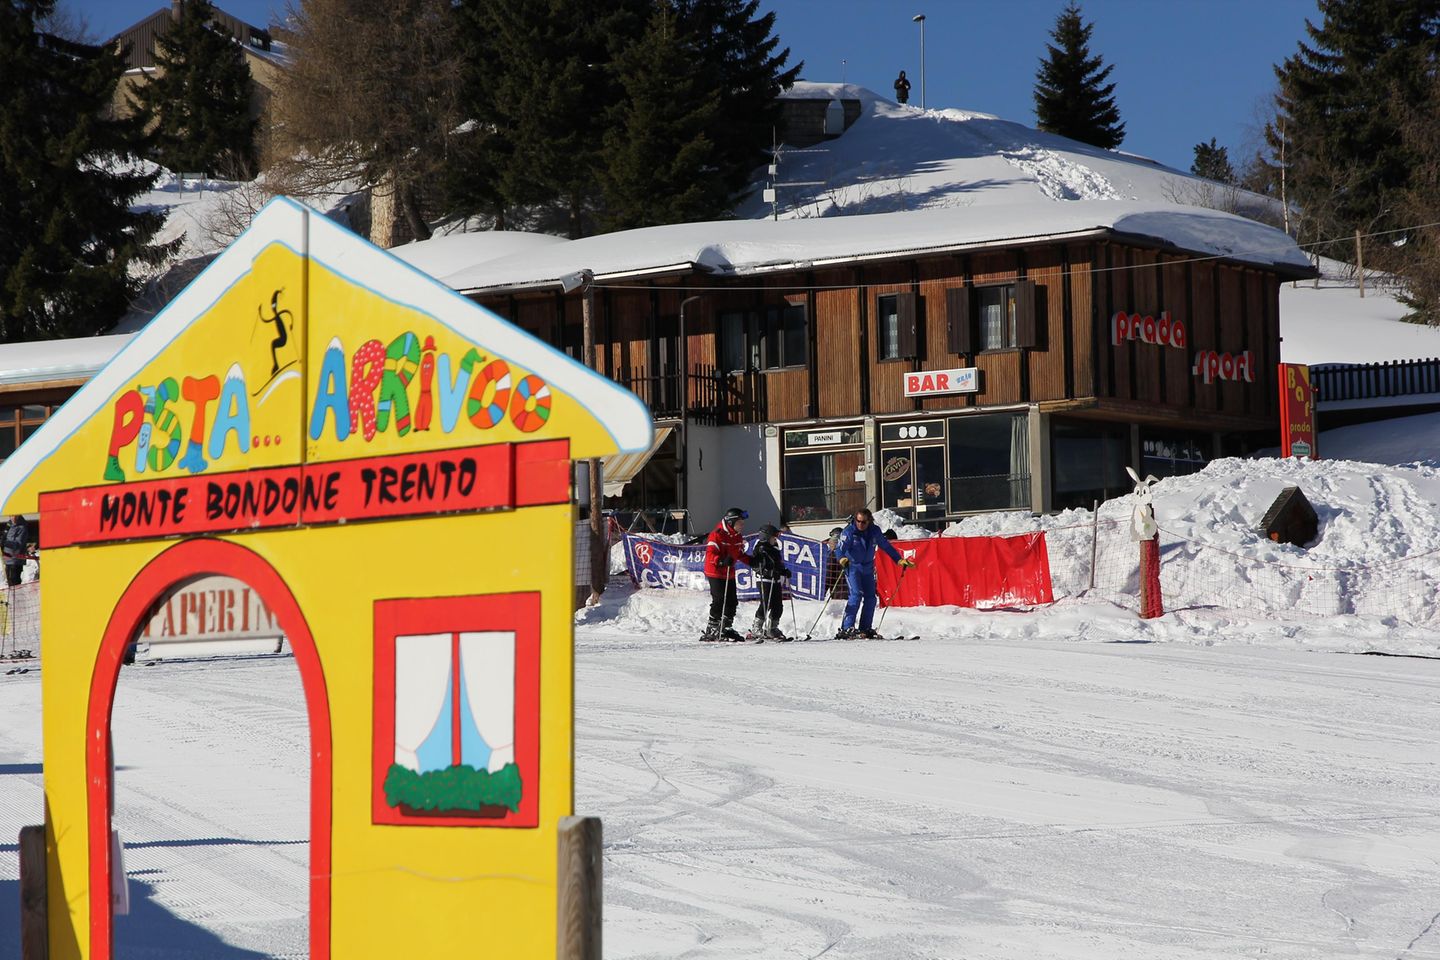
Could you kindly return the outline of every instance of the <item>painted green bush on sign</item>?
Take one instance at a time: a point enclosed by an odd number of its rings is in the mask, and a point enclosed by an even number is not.
[[[419,773],[398,764],[392,764],[384,780],[384,790],[387,802],[394,808],[406,807],[418,812],[441,813],[475,813],[489,808],[504,807],[517,812],[522,794],[522,783],[517,765],[511,762],[494,773],[461,764],[444,769]]]

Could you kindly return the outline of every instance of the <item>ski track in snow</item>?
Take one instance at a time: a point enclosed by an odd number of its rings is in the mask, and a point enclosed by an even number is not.
[[[1034,177],[1039,188],[1048,199],[1060,201],[1098,199],[1123,199],[1121,195],[1103,174],[1063,157],[1053,151],[1037,147],[1025,147],[1017,149],[997,151],[1006,161]]]
[[[1073,641],[1068,622],[1015,613],[956,617],[969,636],[901,644],[854,642],[703,646],[689,638],[702,600],[678,594],[631,596],[619,585],[577,630],[576,811],[604,818],[607,958],[989,958],[1440,957],[1433,892],[1440,887],[1439,661],[1318,654],[1282,638],[1280,648]],[[288,656],[133,666],[122,672],[115,712],[118,823],[125,838],[136,915],[116,921],[121,956],[212,958],[304,956],[308,768],[305,717],[298,673]],[[7,838],[40,815],[38,671],[0,679],[0,826]],[[14,842],[0,861],[0,930],[14,931]],[[985,628],[1029,619],[1035,641]],[[1133,641],[1146,638],[1129,613],[1116,614]],[[19,956],[14,935],[0,936],[0,959]],[[1324,624],[1295,629],[1323,648]]]

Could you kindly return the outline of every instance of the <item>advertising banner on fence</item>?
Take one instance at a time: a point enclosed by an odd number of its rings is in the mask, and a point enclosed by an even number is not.
[[[1308,365],[1281,363],[1279,367],[1281,429],[1281,456],[1317,459],[1314,393]]]
[[[929,606],[952,605],[984,609],[1054,602],[1045,533],[1038,532],[1008,537],[934,537],[925,540],[899,541],[895,545],[902,555],[917,563],[900,581],[898,567],[884,558],[876,563],[878,592],[882,603],[897,606]]]
[[[703,571],[705,546],[676,544],[627,534],[623,539],[628,573],[638,587],[649,588],[709,590]],[[804,599],[824,599],[824,571],[829,561],[829,548],[818,541],[786,534],[781,536],[780,543],[784,561],[792,574],[789,585],[794,596]],[[751,569],[743,564],[737,566],[736,586],[740,600],[757,599],[759,594]],[[745,539],[747,553],[751,551],[758,539],[758,534]]]

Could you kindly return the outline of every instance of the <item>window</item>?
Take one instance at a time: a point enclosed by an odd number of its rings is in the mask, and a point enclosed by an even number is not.
[[[950,486],[950,508],[953,513],[989,510],[1028,509],[1031,504],[1031,484],[1029,454],[1028,416],[1019,414],[954,417],[949,420]]]
[[[920,318],[924,301],[912,292],[876,297],[876,318],[877,356],[880,361],[920,357]]]
[[[1159,478],[1192,474],[1204,468],[1209,459],[1205,451],[1209,445],[1201,436],[1188,434],[1149,434],[1142,437],[1142,475],[1153,475]]]
[[[783,516],[786,522],[801,522],[841,518],[864,506],[865,500],[863,431],[858,425],[792,430],[785,432],[781,499]]]
[[[17,405],[0,405],[0,460],[7,458],[14,453],[18,446],[39,428],[58,407],[42,404]]]
[[[806,305],[800,303],[769,306],[757,311],[732,311],[720,315],[721,356],[724,370],[731,373],[753,370],[769,370],[804,366],[808,359],[808,331]]]
[[[900,359],[899,335],[900,323],[897,296],[882,296],[877,299],[877,323],[879,360]]]
[[[748,319],[747,313],[737,311],[720,314],[720,325],[722,369],[726,372],[739,372],[748,369],[750,365],[747,361]]]
[[[1129,429],[1126,425],[1055,422],[1052,427],[1051,445],[1053,477],[1052,505],[1055,509],[1078,508],[1091,508],[1093,503],[1130,492],[1133,486],[1124,473],[1128,459]]]
[[[997,350],[1017,347],[1017,305],[1015,284],[1007,284],[999,286],[980,287],[975,289],[979,318],[980,350]]]
[[[767,360],[773,358],[778,359],[778,363],[771,363],[767,365],[784,367],[805,366],[808,356],[806,308],[803,304],[790,304],[785,306],[770,308],[771,328],[774,345],[767,349]]]
[[[427,826],[534,827],[539,823],[540,793],[539,735],[540,723],[540,593],[513,593],[478,596],[381,600],[375,603],[373,732],[372,747],[372,823]]]

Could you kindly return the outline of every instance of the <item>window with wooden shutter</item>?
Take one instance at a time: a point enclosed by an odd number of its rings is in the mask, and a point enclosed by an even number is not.
[[[918,356],[918,342],[919,344],[917,298],[915,294],[906,292],[896,295],[898,330],[898,357],[913,358]]]
[[[1041,346],[1040,331],[1043,318],[1038,317],[1036,285],[1033,281],[1020,281],[1015,284],[1016,310],[1016,346],[1023,348],[1036,348]]]
[[[975,352],[975,339],[974,321],[970,305],[970,291],[967,286],[946,289],[947,338],[947,349],[949,353],[957,355],[971,354]]]

